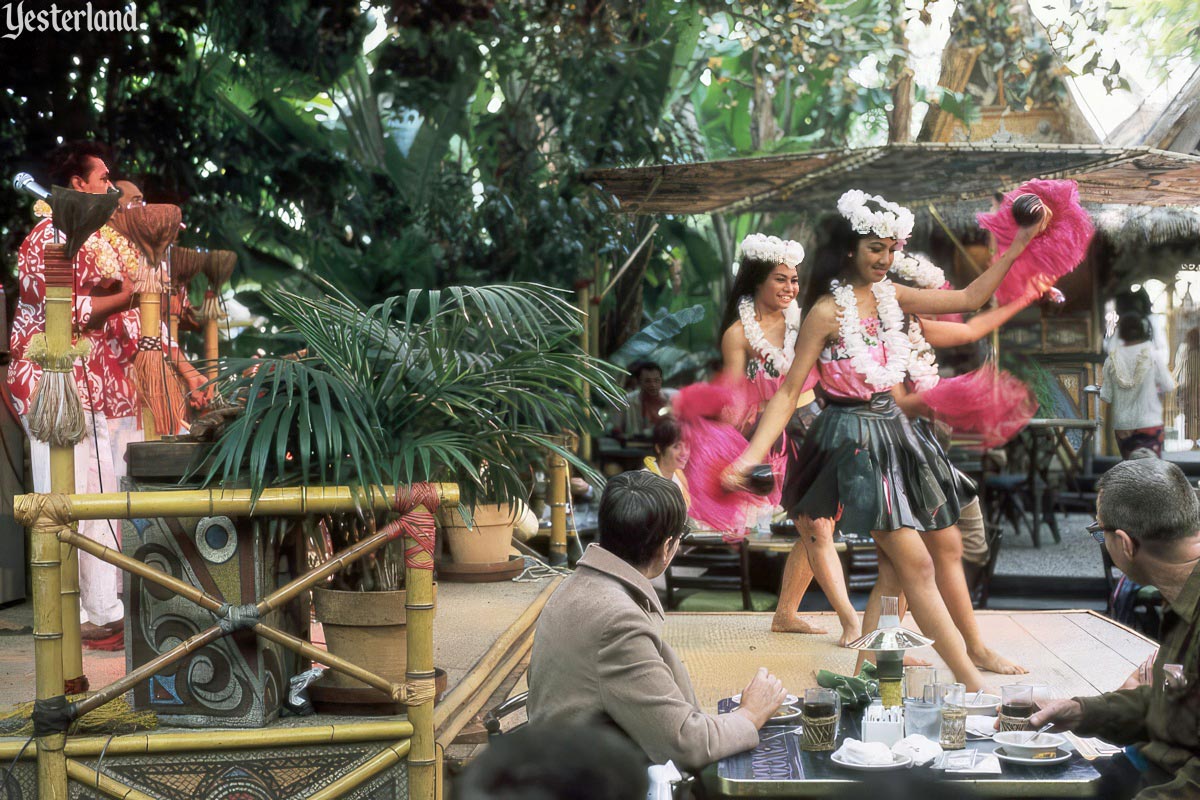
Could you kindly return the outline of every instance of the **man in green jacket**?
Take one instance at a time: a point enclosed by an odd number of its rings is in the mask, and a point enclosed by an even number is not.
[[[1149,685],[1097,695],[1050,702],[1029,720],[1035,728],[1052,721],[1080,734],[1099,737],[1118,744],[1136,746],[1128,760],[1141,771],[1137,800],[1200,798],[1200,563],[1200,502],[1180,467],[1151,457],[1120,463],[1104,474],[1098,482],[1097,521],[1088,529],[1103,542],[1115,565],[1136,582],[1157,587],[1167,604],[1161,631],[1162,640]]]

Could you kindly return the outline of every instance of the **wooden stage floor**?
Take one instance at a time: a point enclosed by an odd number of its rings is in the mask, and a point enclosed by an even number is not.
[[[780,678],[791,693],[816,685],[816,671],[823,668],[848,675],[853,668],[857,653],[837,646],[838,619],[832,612],[803,615],[831,632],[822,636],[770,632],[771,613],[731,613],[668,613],[663,637],[684,659],[702,709],[715,713],[717,701],[742,690],[758,666],[766,666]],[[986,641],[996,650],[1028,668],[1029,675],[1011,676],[983,673],[989,688],[1016,681],[1046,683],[1057,696],[1066,697],[1097,694],[1115,689],[1157,648],[1154,642],[1096,612],[1084,610],[1057,610],[1049,611],[977,611]],[[915,652],[941,669],[947,668],[931,647]],[[916,629],[911,617],[906,617],[904,625]]]

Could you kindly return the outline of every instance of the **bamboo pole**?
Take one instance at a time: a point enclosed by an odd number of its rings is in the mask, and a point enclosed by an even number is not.
[[[326,650],[320,649],[281,630],[260,623],[253,628],[256,634],[279,644],[311,660],[323,663],[328,667],[384,692],[395,701],[407,702],[406,684],[396,684],[378,675],[356,665]]]
[[[415,538],[407,535],[404,540],[407,626],[406,655],[406,678],[410,685],[419,681],[435,681],[433,627],[435,608],[432,553],[425,552]],[[434,703],[432,695],[427,701],[407,704],[407,716],[413,727],[411,749],[408,753],[408,783],[410,800],[434,800],[437,781],[437,763],[435,750]]]
[[[83,785],[96,790],[107,796],[121,800],[156,800],[151,796],[100,773],[98,768],[94,769],[77,761],[67,759],[66,764],[67,775],[73,780]]]
[[[549,548],[549,562],[551,566],[562,566],[567,564],[567,531],[566,524],[567,488],[569,480],[566,459],[559,453],[551,451],[549,457],[550,473],[548,477],[551,512],[551,528]]]
[[[142,292],[139,296],[139,310],[141,331],[151,331],[155,335],[159,335],[161,328],[161,295],[156,292]],[[151,407],[144,397],[139,395],[144,433],[144,441],[158,441],[163,433],[173,434],[178,431],[160,431]]]
[[[580,348],[587,356],[592,354],[590,315],[593,313],[591,303],[591,284],[586,279],[577,283],[577,303],[581,317]],[[586,433],[581,437],[579,457],[586,462],[591,462],[593,444],[591,433]],[[591,399],[591,383],[584,380],[581,387],[581,391],[585,412],[590,419],[593,414]]]
[[[405,739],[389,746],[373,757],[342,777],[309,796],[308,800],[334,800],[353,790],[369,779],[400,762],[406,756],[411,756],[413,740]],[[413,789],[412,761],[409,757],[409,798],[416,796]],[[433,793],[426,796],[433,800]]]
[[[132,519],[161,516],[278,516],[332,513],[355,510],[365,504],[366,490],[342,486],[329,487],[293,487],[264,489],[256,502],[250,489],[157,491],[69,495],[62,498],[67,512],[65,521],[78,521],[88,519]],[[369,507],[376,510],[389,510],[392,506],[395,487],[380,487],[371,492]],[[459,491],[456,483],[435,484],[442,505],[459,503]],[[20,504],[35,496],[31,494],[18,496],[15,501]]]
[[[170,650],[149,661],[95,693],[72,704],[72,718],[77,719],[109,702],[135,687],[139,683],[158,673],[161,669],[174,663],[183,657],[225,636],[221,626],[215,625],[194,635]]]
[[[31,571],[33,582],[35,682],[37,701],[63,699],[63,676],[60,545],[51,527],[36,523],[31,529]],[[67,776],[64,750],[65,734],[56,733],[38,737],[37,766],[39,797],[43,800],[67,800]]]
[[[218,317],[206,315],[203,322],[204,352],[204,359],[205,365],[203,370],[209,382],[217,380],[219,371],[218,362],[219,356]]]
[[[51,351],[66,352],[72,345],[74,306],[74,268],[65,251],[65,245],[51,244],[46,246],[44,253],[46,282],[45,297],[45,331]],[[81,692],[89,688],[83,669],[80,629],[80,598],[78,553],[67,546],[60,545],[60,581],[64,691]],[[49,449],[50,491],[68,494],[75,492],[75,447],[50,445]]]
[[[385,721],[341,723],[295,728],[212,730],[180,732],[160,732],[129,734],[116,737],[100,736],[73,737],[67,741],[65,751],[67,758],[91,758],[104,753],[108,756],[121,756],[189,752],[200,750],[214,750],[261,749],[269,747],[341,744],[396,740],[412,736],[412,724],[406,720],[390,719]],[[15,760],[24,746],[23,740],[0,741],[0,759]],[[33,760],[37,756],[36,744],[31,744],[21,755],[22,760]]]

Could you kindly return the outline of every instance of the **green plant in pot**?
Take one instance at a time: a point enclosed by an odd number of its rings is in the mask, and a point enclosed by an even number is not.
[[[593,430],[597,423],[581,399],[582,384],[591,384],[593,400],[615,405],[622,396],[615,367],[585,354],[576,343],[581,328],[577,311],[555,290],[531,283],[411,292],[365,308],[330,287],[328,297],[314,298],[277,290],[263,291],[263,301],[273,310],[289,355],[228,361],[222,368],[221,391],[245,408],[221,433],[205,465],[209,482],[248,482],[254,492],[276,485],[357,485],[367,492],[423,481],[453,481],[459,484],[463,504],[440,515],[471,522],[473,507],[526,500],[528,468],[550,450],[562,454],[582,473],[596,477],[590,467],[556,443],[559,432]],[[386,676],[403,674],[402,544],[395,542],[313,592],[319,619],[331,596],[367,605],[345,613],[346,621],[381,621],[383,638],[400,639],[399,656],[386,655],[390,668],[361,664]],[[311,540],[319,552],[337,552],[380,523],[368,514],[359,519],[326,519],[313,524]],[[346,656],[357,662],[376,645],[354,642]],[[335,651],[336,623],[326,625],[327,644]],[[386,594],[393,594],[396,611],[385,611]],[[345,678],[328,676],[323,680],[362,686]]]

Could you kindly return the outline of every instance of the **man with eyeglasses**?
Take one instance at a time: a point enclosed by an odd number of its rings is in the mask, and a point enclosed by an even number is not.
[[[529,718],[531,722],[602,723],[614,725],[640,747],[651,763],[661,764],[671,761],[681,768],[696,769],[758,745],[758,732],[787,696],[779,680],[761,667],[742,693],[740,707],[730,714],[712,715],[700,711],[685,665],[662,638],[665,613],[650,580],[663,573],[676,553],[685,530],[686,509],[681,492],[673,482],[647,471],[632,471],[611,478],[601,498],[598,516],[599,544],[589,545],[574,574],[567,578],[548,601],[538,621],[529,670]]]
[[[1127,749],[1128,761],[1138,773],[1121,797],[1137,792],[1136,800],[1162,800],[1200,797],[1200,546],[1200,501],[1181,469],[1170,462],[1149,458],[1122,462],[1105,473],[1098,482],[1097,520],[1086,529],[1106,548],[1116,566],[1137,583],[1156,586],[1168,604],[1161,630],[1161,644],[1149,684],[1095,696],[1052,701],[1029,719],[1036,728],[1050,721],[1086,736],[1097,736],[1118,744],[1136,746]],[[1131,772],[1122,760],[1113,772]]]

